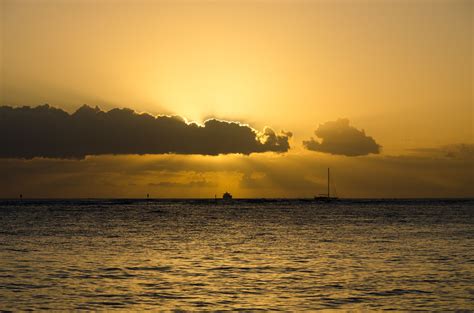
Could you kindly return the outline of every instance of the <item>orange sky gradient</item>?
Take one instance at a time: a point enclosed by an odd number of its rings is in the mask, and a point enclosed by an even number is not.
[[[0,0],[0,105],[16,107],[48,104],[73,114],[83,103],[107,110],[124,107],[154,115],[178,115],[201,124],[210,118],[242,122],[260,131],[266,126],[291,133],[289,151],[282,153],[269,152],[246,155],[235,154],[215,156],[165,154],[89,156],[82,160],[44,159],[0,159],[0,197],[16,197],[21,193],[33,197],[141,197],[147,194],[158,197],[213,197],[229,190],[237,197],[311,197],[324,190],[326,167],[333,168],[338,193],[344,197],[473,197],[474,171],[473,108],[473,46],[473,2],[468,0],[306,1],[212,1]],[[381,147],[380,152],[357,156],[347,156],[308,150],[303,143],[312,137],[321,141],[314,133],[320,124],[347,118],[351,126],[369,136]]]

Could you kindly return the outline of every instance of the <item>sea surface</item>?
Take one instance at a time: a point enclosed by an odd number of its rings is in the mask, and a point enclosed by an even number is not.
[[[360,310],[474,310],[474,200],[372,200],[366,199],[324,203],[296,200],[235,200],[231,202],[202,200],[0,200],[0,310],[160,310],[272,310],[295,311],[325,309]]]

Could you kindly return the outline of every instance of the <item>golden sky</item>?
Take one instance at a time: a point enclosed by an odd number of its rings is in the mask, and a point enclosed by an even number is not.
[[[436,1],[421,0],[351,1],[213,1],[0,0],[0,105],[17,106],[36,106],[46,103],[71,113],[84,103],[107,110],[125,107],[155,115],[163,114],[178,115],[202,124],[209,117],[245,123],[260,131],[267,125],[277,131],[291,131],[290,150],[284,153],[214,156],[185,155],[109,156],[88,157],[84,160],[0,160],[0,168],[16,168],[1,185],[10,187],[0,195],[4,197],[16,196],[23,189],[36,196],[140,196],[147,192],[160,196],[188,196],[211,197],[228,189],[238,196],[311,196],[324,186],[325,167],[332,166],[339,177],[341,193],[350,196],[474,196],[463,184],[472,183],[473,165],[473,2],[468,0]],[[380,153],[358,156],[346,156],[306,150],[303,141],[308,141],[320,124],[347,118],[351,125],[374,139],[382,148]],[[88,181],[82,172],[94,168],[94,180]],[[54,167],[50,174],[40,171],[46,165]],[[100,185],[93,191],[86,186],[92,183]],[[64,180],[70,181],[71,186],[60,184]]]

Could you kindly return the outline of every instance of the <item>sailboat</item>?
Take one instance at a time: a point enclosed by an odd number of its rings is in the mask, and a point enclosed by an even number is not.
[[[328,202],[338,200],[338,198],[336,197],[331,197],[330,192],[330,168],[328,168],[327,171],[327,194],[321,194],[317,196],[314,197],[314,200],[319,201],[323,201]]]

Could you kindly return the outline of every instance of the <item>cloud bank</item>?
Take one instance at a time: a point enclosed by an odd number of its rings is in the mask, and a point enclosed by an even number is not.
[[[381,146],[371,137],[366,135],[364,130],[359,130],[354,127],[349,125],[349,119],[339,119],[336,121],[332,121],[321,124],[315,132],[316,137],[321,138],[321,142],[317,141],[313,138],[307,141],[303,141],[303,144],[308,150],[338,155],[353,156],[358,156],[367,155],[371,153],[376,154],[380,153]]]
[[[72,160],[35,158],[31,160],[19,159],[0,159],[0,198],[18,198],[20,193],[26,198],[123,198],[146,197],[147,192],[152,197],[176,198],[185,197],[195,198],[199,197],[214,198],[215,193],[219,196],[227,190],[237,198],[246,197],[266,198],[275,197],[305,197],[310,198],[326,190],[326,179],[327,167],[331,166],[331,174],[339,196],[343,198],[360,197],[364,198],[379,197],[395,198],[430,197],[474,197],[474,158],[464,159],[420,154],[391,156],[385,155],[362,158],[335,158],[325,154],[317,158],[309,153],[302,154],[297,151],[288,153],[283,157],[271,154],[253,154],[249,157],[232,154],[218,157],[178,155],[154,155],[143,158],[137,155],[103,156],[91,156],[80,162]]]
[[[423,148],[409,149],[412,151],[416,152],[425,156],[440,157],[452,158],[463,159],[474,159],[474,144],[468,143],[461,143],[459,144],[453,144],[441,146],[442,147]]]
[[[176,116],[154,116],[147,114],[139,114],[129,109],[114,109],[107,112],[84,105],[72,114],[48,105],[44,105],[33,108],[27,107],[15,108],[6,106],[0,107],[0,158],[28,158],[41,157],[50,158],[81,159],[88,155],[121,154],[189,154],[212,155],[237,153],[244,154],[258,153],[270,151],[279,153],[288,151],[290,133],[278,133],[266,127],[262,133],[248,126],[237,122],[231,122],[212,119],[205,121],[203,126],[193,123],[187,123],[183,118]]]

